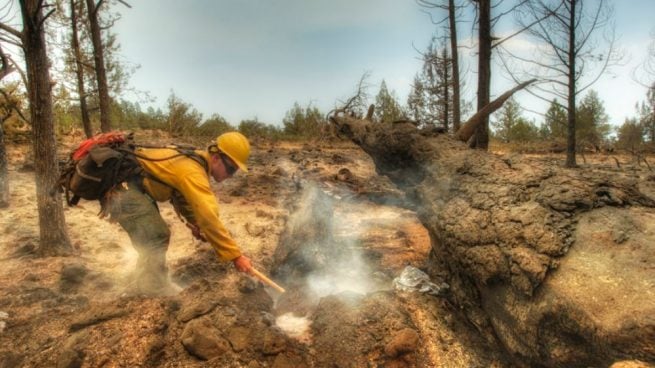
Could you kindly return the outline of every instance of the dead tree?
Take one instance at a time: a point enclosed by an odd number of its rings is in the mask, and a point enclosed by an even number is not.
[[[4,136],[4,121],[10,116],[10,112],[5,109],[0,117],[0,208],[4,208],[9,206],[9,191],[8,168],[7,157]],[[8,58],[0,46],[0,60],[2,64],[0,67],[0,81],[12,72]],[[8,95],[3,89],[2,93],[7,105],[9,106]]]
[[[489,104],[490,98],[491,68],[491,45],[492,41],[491,30],[491,0],[477,0],[478,12],[478,40],[479,44],[478,51],[478,72],[477,107],[478,111]],[[487,150],[489,142],[489,118],[487,114],[479,125],[478,125],[470,143],[470,147]]]
[[[50,9],[48,13],[44,15],[44,8],[48,9],[48,5],[38,0],[21,0],[20,5],[23,27],[21,32],[4,23],[0,23],[0,29],[22,47],[25,57],[28,84],[27,87],[30,105],[30,119],[32,123],[33,140],[35,161],[37,200],[39,220],[40,242],[39,252],[43,255],[59,255],[71,253],[72,249],[66,230],[61,197],[52,191],[59,176],[58,163],[56,157],[56,144],[53,117],[52,90],[44,32],[44,23],[55,9]]]
[[[453,125],[454,131],[459,131],[461,119],[461,92],[460,78],[459,71],[459,56],[457,32],[457,13],[461,6],[456,5],[454,0],[448,0],[447,4],[436,2],[429,0],[418,0],[418,4],[426,8],[435,8],[445,10],[448,12],[447,21],[448,19],[448,28],[450,44],[450,53],[452,61],[451,65],[452,71],[452,76],[453,104],[452,109],[453,119]],[[434,22],[432,23],[440,24],[441,22]]]
[[[106,73],[102,40],[101,35],[101,29],[98,17],[98,11],[104,0],[100,0],[96,4],[95,0],[86,0],[89,25],[92,39],[94,60],[96,78],[98,87],[101,130],[103,132],[107,132],[111,130],[110,113],[110,102],[109,91]]]
[[[646,223],[655,215],[655,200],[639,190],[649,182],[636,183],[633,178],[583,170],[571,171],[552,163],[516,157],[504,158],[468,148],[465,143],[484,119],[525,83],[506,93],[481,110],[461,127],[455,138],[403,122],[385,126],[374,125],[368,119],[356,119],[339,109],[329,118],[340,133],[345,134],[371,156],[379,174],[388,176],[406,195],[408,207],[414,209],[430,234],[432,246],[429,262],[430,273],[446,280],[452,288],[449,298],[490,341],[498,340],[520,366],[597,366],[628,357],[654,361],[655,323],[650,317],[655,310],[655,302],[646,290],[649,286],[634,280],[654,280],[655,272],[648,264],[652,257],[653,238],[636,238],[630,246],[619,247],[615,243],[625,242],[626,236],[619,222]],[[610,307],[617,300],[631,300],[617,308]],[[603,239],[596,231],[615,231]],[[648,260],[640,264],[637,260],[642,258]]]
[[[74,59],[75,59],[75,72],[77,80],[77,87],[83,128],[86,136],[90,137],[93,135],[87,102],[86,89],[84,79],[84,68],[82,58],[82,54],[79,41],[78,26],[78,16],[77,7],[83,8],[83,1],[70,0],[71,39],[71,47]]]
[[[535,96],[550,102],[553,95],[567,101],[566,105],[568,121],[566,167],[576,167],[576,96],[595,83],[608,67],[620,59],[614,44],[615,38],[611,24],[612,12],[610,5],[606,0],[588,3],[580,0],[540,0],[528,2],[521,6],[517,16],[519,25],[528,31],[528,34],[544,47],[536,48],[535,58],[527,58],[513,53],[506,48],[502,49],[501,58],[509,75],[516,80],[535,77],[540,79],[543,83],[534,86]],[[603,36],[603,44],[596,34],[603,30],[609,31]],[[591,75],[588,70],[594,67],[598,67]],[[502,53],[510,57],[502,57]]]
[[[4,136],[4,129],[3,124],[6,119],[3,115],[0,121],[0,208],[4,208],[9,206],[9,191],[8,168],[7,157]]]

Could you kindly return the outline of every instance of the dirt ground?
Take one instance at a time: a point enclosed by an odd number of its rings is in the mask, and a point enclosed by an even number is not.
[[[309,307],[297,298],[282,304],[280,295],[234,270],[231,264],[218,263],[209,245],[194,239],[168,203],[160,204],[160,212],[171,228],[172,236],[167,256],[169,275],[178,288],[177,295],[156,297],[135,294],[130,288],[137,255],[120,226],[98,218],[99,205],[90,201],[65,210],[68,232],[78,254],[70,257],[36,258],[33,253],[38,244],[38,218],[36,208],[34,174],[27,164],[28,145],[9,145],[11,207],[0,211],[0,368],[19,367],[356,367],[511,367],[493,342],[483,341],[455,307],[439,296],[394,290],[393,281],[409,265],[423,269],[430,249],[429,235],[413,213],[393,205],[398,194],[374,173],[373,163],[359,148],[347,143],[314,142],[310,143],[255,143],[249,171],[213,187],[220,203],[221,219],[258,269],[272,275],[272,257],[306,187],[315,186],[330,198],[333,210],[333,237],[362,259],[360,272],[317,281],[321,291]],[[71,145],[62,141],[62,151]]]

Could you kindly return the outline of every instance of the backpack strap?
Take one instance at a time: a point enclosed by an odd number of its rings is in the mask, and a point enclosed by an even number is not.
[[[157,149],[165,148],[172,149],[179,152],[167,157],[155,159],[144,156],[137,153],[133,150],[123,149],[118,149],[121,151],[129,154],[141,159],[149,161],[166,161],[178,157],[185,156],[197,162],[204,170],[209,175],[209,164],[205,158],[195,152],[195,148],[191,147],[165,146],[166,147],[158,146],[139,145],[136,147],[145,148],[159,148]],[[145,170],[141,169],[139,173],[142,177],[149,179],[176,190],[176,189]]]

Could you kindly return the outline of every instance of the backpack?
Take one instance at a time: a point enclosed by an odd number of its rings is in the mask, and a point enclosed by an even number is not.
[[[122,182],[126,181],[129,177],[141,174],[142,170],[134,154],[133,133],[127,134],[115,131],[97,135],[82,142],[71,154],[62,171],[58,184],[64,191],[68,205],[73,206],[77,204],[80,199],[93,200],[102,199],[106,193]]]
[[[115,131],[99,134],[84,141],[70,154],[57,184],[65,193],[67,204],[74,207],[80,199],[93,200],[102,200],[108,192],[131,177],[139,175],[152,179],[166,185],[158,179],[147,173],[142,169],[137,158],[155,161],[167,160],[184,155],[198,162],[208,172],[208,164],[203,157],[195,153],[195,148],[190,146],[174,145],[164,146],[138,145],[134,143],[133,133],[127,134],[123,132]],[[153,148],[167,148],[175,150],[179,153],[160,159],[151,159],[140,155],[134,152],[136,147]]]

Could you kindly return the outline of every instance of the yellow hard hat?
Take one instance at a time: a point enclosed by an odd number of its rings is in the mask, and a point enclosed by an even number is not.
[[[248,139],[242,134],[238,132],[229,132],[222,134],[216,138],[216,145],[218,149],[229,157],[238,167],[241,171],[247,172],[248,170],[246,163],[250,154],[250,145]]]

